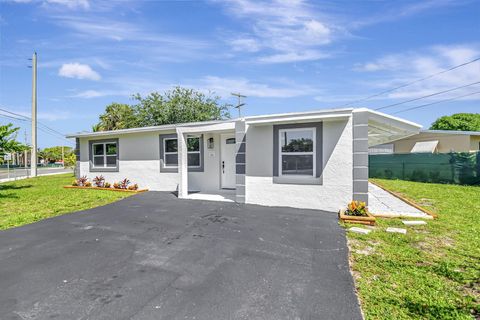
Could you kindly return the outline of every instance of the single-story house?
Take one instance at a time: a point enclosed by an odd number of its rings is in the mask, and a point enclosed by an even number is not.
[[[369,148],[370,154],[384,154],[417,153],[438,153],[461,152],[475,152],[480,150],[480,131],[462,131],[440,130],[421,130],[419,134],[407,137],[390,143],[373,146]]]
[[[163,191],[176,191],[179,198],[197,198],[201,195],[218,195],[237,202],[273,206],[284,206],[335,211],[353,199],[368,202],[368,147],[397,140],[418,133],[421,126],[408,121],[364,108],[356,109],[350,108],[243,117],[219,121],[175,124],[110,131],[70,134],[68,138],[75,138],[77,146],[77,175],[92,178],[102,174],[110,183],[126,178],[144,188]]]

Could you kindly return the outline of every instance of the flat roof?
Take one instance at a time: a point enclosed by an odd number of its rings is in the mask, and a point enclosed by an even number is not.
[[[471,135],[480,136],[480,131],[468,131],[450,130],[423,130],[419,131],[422,133],[439,134],[445,134],[464,135]]]

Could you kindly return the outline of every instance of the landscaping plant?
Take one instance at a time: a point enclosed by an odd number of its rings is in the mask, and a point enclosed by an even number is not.
[[[85,176],[83,176],[79,178],[76,181],[76,185],[79,186],[86,186],[87,181],[88,183],[88,178]]]
[[[122,189],[127,189],[129,184],[130,184],[130,181],[126,178],[124,179],[123,180],[119,182],[119,188]]]
[[[368,216],[367,213],[367,209],[366,204],[365,202],[357,201],[352,201],[348,204],[347,209],[346,211],[345,209],[345,215],[356,216]]]
[[[94,183],[96,187],[104,187],[105,181],[105,177],[104,179],[103,175],[99,175],[101,176],[96,176],[93,180]]]
[[[112,185],[108,182],[105,182],[104,184],[104,188],[110,188],[111,186]]]
[[[129,186],[128,185],[128,190],[138,190],[138,184],[134,184]]]

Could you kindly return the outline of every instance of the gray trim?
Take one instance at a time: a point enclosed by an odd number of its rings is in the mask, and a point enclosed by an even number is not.
[[[353,185],[352,196],[353,200],[362,201],[368,203],[368,117],[368,112],[363,111],[361,112],[352,112],[353,138],[353,151]]]
[[[88,154],[89,152],[89,172],[119,172],[119,157],[120,153],[119,144],[119,139],[117,138],[112,138],[110,139],[106,139],[88,140],[89,149]],[[95,143],[105,143],[108,142],[115,142],[117,146],[116,165],[116,167],[96,168],[93,167],[93,162],[92,145]]]
[[[74,150],[76,158],[76,161],[80,161],[80,140],[81,139],[77,138],[75,140],[75,150]]]
[[[246,190],[245,186],[246,164],[246,127],[245,120],[241,119],[235,122],[235,129],[236,149],[235,162],[236,184],[236,203],[245,203]]]
[[[273,177],[279,177],[279,130],[284,129],[307,128],[316,128],[316,143],[315,147],[316,153],[316,170],[315,177],[320,178],[323,171],[323,122],[316,122],[314,123],[300,123],[294,124],[274,125],[273,128]]]
[[[165,166],[164,161],[164,151],[163,149],[164,139],[170,139],[174,138],[178,140],[177,134],[176,133],[172,134],[163,134],[159,135],[160,161],[160,172],[165,173],[178,173],[178,167],[171,167]],[[204,135],[200,133],[199,137],[200,155],[200,167],[194,168],[189,167],[187,172],[204,172]],[[187,158],[188,160],[188,153]]]

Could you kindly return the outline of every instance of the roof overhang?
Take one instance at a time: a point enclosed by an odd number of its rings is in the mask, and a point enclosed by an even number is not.
[[[368,142],[369,146],[373,146],[388,143],[414,135],[418,134],[422,126],[416,123],[369,109],[357,109],[354,111],[364,111],[368,112]]]
[[[245,120],[246,124],[256,126],[261,125],[278,124],[282,124],[302,122],[302,123],[307,122],[326,121],[331,120],[331,121],[343,119],[347,118],[351,116],[353,109],[349,108],[347,109],[333,109],[308,112],[289,113],[246,117]]]

